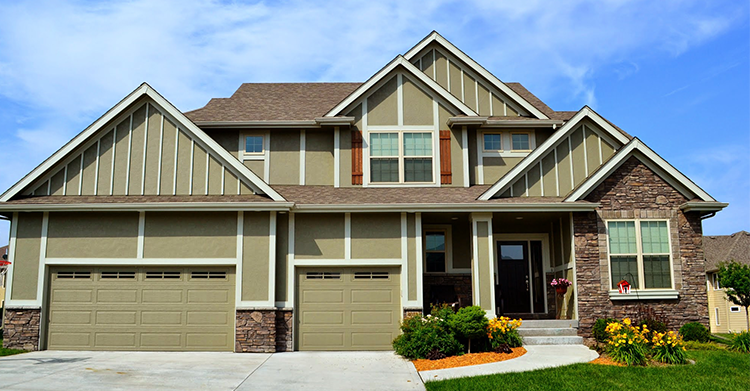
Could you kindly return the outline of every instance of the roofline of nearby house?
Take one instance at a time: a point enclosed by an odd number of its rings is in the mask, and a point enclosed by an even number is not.
[[[338,117],[318,117],[313,120],[278,120],[242,121],[196,121],[195,124],[202,128],[261,128],[265,129],[272,128],[320,128],[324,126],[350,126],[354,124],[356,118],[352,117],[336,116]]]

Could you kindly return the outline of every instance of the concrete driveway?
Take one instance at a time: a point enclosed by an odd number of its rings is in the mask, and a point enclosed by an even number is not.
[[[424,386],[413,365],[390,352],[303,352],[268,354],[116,352],[77,352],[43,351],[0,358],[0,390],[36,390],[45,389],[82,391],[91,390],[239,390],[293,390],[297,389],[334,391],[341,390],[424,390]]]

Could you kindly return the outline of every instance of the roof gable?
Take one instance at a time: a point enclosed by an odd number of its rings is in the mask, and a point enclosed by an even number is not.
[[[210,186],[222,194],[230,188],[227,178],[238,180],[233,190],[240,194],[243,187],[251,193],[265,194],[275,201],[285,201],[282,197],[192,122],[148,84],[144,83],[3,194],[0,198],[0,202],[6,202],[19,195],[50,195],[54,193],[74,195],[142,195],[146,194],[146,163],[149,152],[146,147],[153,141],[160,147],[151,153],[152,158],[159,157],[159,172],[161,172],[164,144],[163,136],[156,138],[154,133],[164,134],[164,123],[173,124],[174,128],[172,143],[175,148],[172,165],[175,185],[169,195],[178,193],[176,183],[189,182],[184,193],[192,194],[195,189],[200,189],[199,194],[208,194]],[[126,156],[122,172],[123,184],[117,183],[123,191],[115,191],[116,175],[115,176],[117,143],[122,141],[121,156]],[[179,155],[190,157],[181,164],[190,170],[178,179]],[[77,176],[75,189],[67,190],[68,182]],[[160,193],[161,181],[154,178],[152,182],[158,182],[156,193]],[[98,180],[108,174],[102,165],[111,170],[108,179]],[[151,117],[157,118],[158,125],[147,123]],[[214,183],[209,184],[209,172],[214,172]],[[135,128],[140,138],[134,145]],[[84,194],[83,187],[85,183],[91,194]],[[144,121],[132,123],[136,116]],[[178,150],[181,139],[183,150]],[[77,166],[70,163],[78,161]],[[84,165],[88,170],[84,174]],[[88,175],[88,182],[83,175]],[[153,133],[148,135],[149,128]]]
[[[473,110],[443,88],[436,82],[427,76],[402,56],[399,55],[364,83],[357,88],[348,96],[326,114],[326,118],[340,115],[366,95],[369,90],[377,86],[390,79],[389,76],[394,69],[401,68],[409,75],[426,86],[443,100],[449,103],[455,107],[465,115],[470,116],[478,116]]]
[[[478,198],[485,201],[510,191],[513,184],[522,179],[532,167],[539,164],[547,156],[553,153],[558,146],[580,128],[582,124],[590,121],[590,124],[595,125],[596,135],[615,150],[629,141],[628,137],[591,109],[585,106],[549,138],[539,146],[484,193]],[[575,178],[575,173],[571,172],[570,177]],[[571,152],[573,146],[569,146]],[[604,158],[599,163],[603,163]],[[584,177],[588,176],[588,171]]]
[[[500,92],[508,97],[515,103],[539,119],[549,119],[550,117],[511,88],[450,42],[435,31],[433,31],[403,56],[409,61],[413,61],[425,48],[434,43],[445,49],[447,53],[453,56],[468,66],[469,72],[475,74],[474,78],[479,75],[486,80],[495,88]]]
[[[566,198],[564,202],[574,202],[584,198],[632,156],[636,158],[643,163],[657,175],[668,183],[689,200],[698,197],[701,201],[714,203],[717,201],[698,186],[637,138],[634,138],[617,153],[604,165],[577,188]]]

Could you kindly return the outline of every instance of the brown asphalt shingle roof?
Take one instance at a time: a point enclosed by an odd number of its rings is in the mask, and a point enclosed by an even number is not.
[[[715,236],[703,236],[703,243],[706,271],[717,271],[719,263],[733,260],[737,262],[750,265],[750,233],[743,230],[731,235]]]
[[[522,197],[493,199],[488,201],[478,201],[477,198],[491,186],[487,185],[479,185],[466,188],[462,187],[447,187],[411,188],[407,187],[377,188],[367,187],[336,188],[328,186],[275,185],[271,186],[287,200],[296,204],[356,205],[357,204],[496,204],[523,203],[555,203],[564,201],[564,197]]]
[[[212,98],[205,107],[185,113],[188,118],[195,122],[210,121],[231,121],[235,122],[254,121],[281,121],[312,120],[317,117],[321,117],[355,90],[362,83],[243,83],[230,98]]]

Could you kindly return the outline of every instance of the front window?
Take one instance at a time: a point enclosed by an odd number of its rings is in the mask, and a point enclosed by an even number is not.
[[[501,151],[501,134],[497,133],[484,133],[484,144],[483,149],[486,151]]]
[[[432,133],[422,132],[384,132],[384,133],[370,133],[370,160],[371,182],[390,183],[433,183],[433,150]]]
[[[263,145],[263,136],[247,136],[245,142],[245,154],[260,154],[264,152]]]
[[[446,272],[446,235],[444,231],[427,231],[425,241],[426,265],[426,272]]]
[[[672,287],[672,278],[670,265],[671,257],[668,229],[666,221],[608,221],[609,252],[612,288],[616,289],[619,282],[625,279],[634,289],[663,289]]]
[[[512,151],[527,151],[531,150],[530,143],[530,137],[529,133],[512,133],[511,136],[511,143]]]

